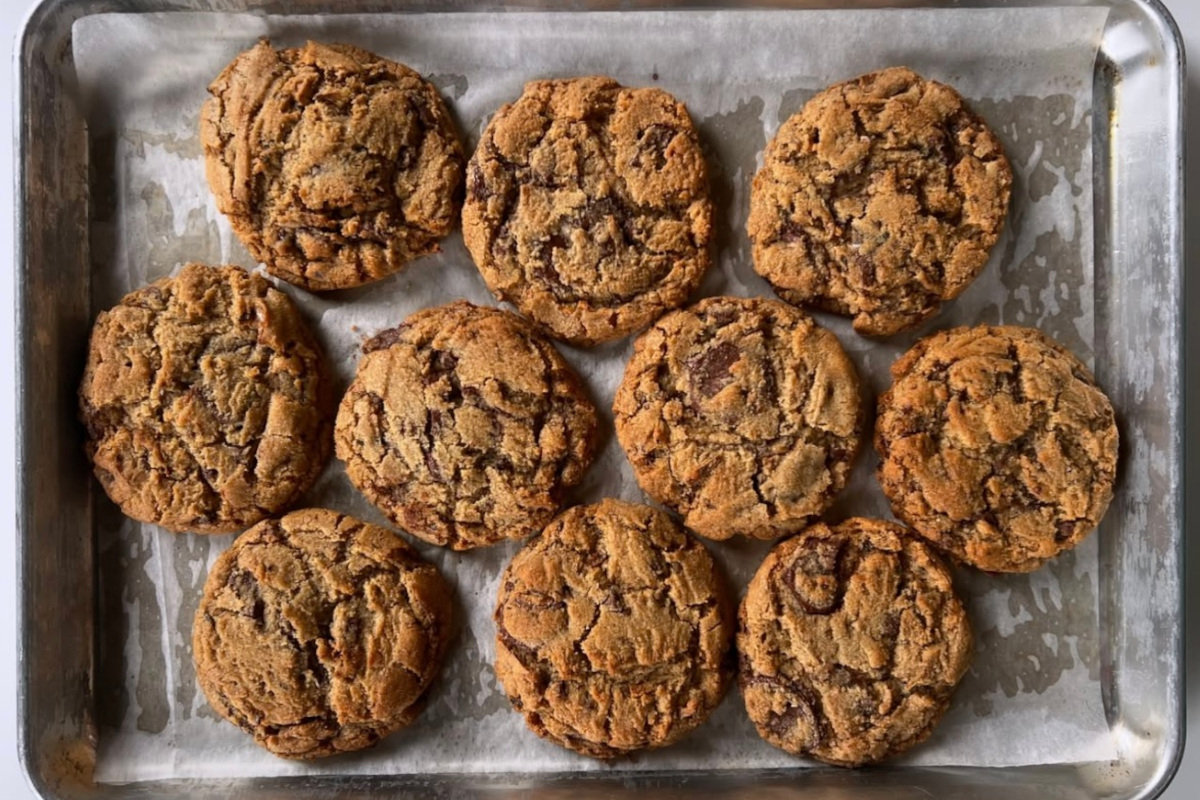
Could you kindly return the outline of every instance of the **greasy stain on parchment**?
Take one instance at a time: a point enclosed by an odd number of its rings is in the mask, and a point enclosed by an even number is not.
[[[121,233],[118,217],[123,207],[118,181],[118,166],[122,164],[118,146],[118,137],[113,133],[96,133],[89,141],[89,253],[93,275],[98,277],[92,281],[91,296],[93,313],[113,304],[121,295],[112,293],[109,285],[111,281],[102,279],[114,273],[114,263]]]
[[[466,76],[461,74],[445,73],[447,74],[431,74],[424,77],[435,87],[445,101],[459,100],[469,90],[469,82]],[[463,142],[465,149],[465,155],[469,157],[477,141],[476,137],[472,135],[474,127],[466,125],[455,102],[445,102],[445,107],[461,137],[465,136],[467,140]]]
[[[164,188],[159,183],[149,183],[142,189],[140,196],[144,206],[148,235],[145,269],[146,281],[151,282],[170,275],[181,264],[191,262],[222,264],[221,238],[217,223],[208,219],[205,208],[188,209],[183,231],[175,230],[175,212]]]
[[[126,575],[129,560],[127,545],[119,538],[123,516],[113,504],[97,492],[94,504],[97,548],[98,602],[98,664],[96,685],[104,688],[97,691],[97,714],[101,727],[121,727],[129,706],[129,696],[124,649],[133,621],[126,613],[124,602],[127,584]]]
[[[154,733],[164,731],[170,719],[166,662],[162,641],[163,621],[154,581],[148,571],[153,554],[148,538],[139,525],[127,521],[116,506],[105,498],[97,498],[95,511],[100,581],[99,588],[101,615],[98,625],[100,633],[99,664],[100,686],[110,687],[97,695],[97,711],[102,724],[122,727],[129,713],[131,700],[136,700],[137,714],[134,724],[138,730]],[[140,658],[135,675],[126,658],[127,640],[132,630]]]
[[[431,74],[424,77],[445,97],[455,100],[459,99],[467,92],[469,85],[467,77],[461,74],[445,73],[447,74]]]
[[[998,245],[1001,252],[997,269],[1006,294],[978,316],[975,323],[998,322],[1039,327],[1088,362],[1093,354],[1091,337],[1083,334],[1074,322],[1093,310],[1092,254],[1081,249],[1082,222],[1076,204],[1093,179],[1090,159],[1091,113],[1079,113],[1071,95],[1056,95],[1044,98],[1018,96],[1010,100],[973,102],[971,106],[989,122],[1002,142],[1014,172],[1014,197],[1004,235]],[[1073,222],[1064,229],[1056,226],[1046,230],[1031,229],[1029,209],[1045,205],[1061,212],[1052,216],[1068,216]]]
[[[452,646],[454,654],[447,658],[441,674],[432,688],[429,704],[429,714],[447,719],[461,719],[482,720],[498,712],[506,711],[509,705],[492,668],[493,648],[480,641],[476,631],[467,623],[468,610],[463,603],[480,604],[490,607],[493,601],[492,592],[465,597],[455,578],[458,571],[456,563],[472,558],[470,554],[446,554],[441,558],[431,552],[432,559],[454,587],[455,614],[457,631]]]
[[[204,154],[199,133],[199,115],[190,118],[188,127],[193,133],[186,136],[181,136],[171,133],[153,133],[130,129],[122,132],[122,138],[132,149],[133,156],[145,159],[147,146],[160,147],[170,154],[185,158],[200,158]]]
[[[174,704],[183,719],[190,717],[197,701],[197,691],[190,632],[206,578],[205,566],[210,552],[210,539],[206,536],[190,535],[176,536],[172,539],[173,551],[174,577],[181,590],[179,606],[176,611],[174,628],[179,635],[172,648],[173,661],[178,665],[174,690]],[[202,709],[209,710],[206,704],[201,704]]]
[[[1041,694],[1058,682],[1063,673],[1080,666],[1086,669],[1090,680],[1099,680],[1099,630],[1095,575],[1077,572],[1076,552],[1066,552],[1032,575],[991,575],[968,569],[956,570],[955,585],[964,596],[976,641],[975,658],[956,695],[956,703],[968,703],[977,716],[989,716],[993,710],[995,694],[1012,697],[1020,693]],[[1011,619],[991,620],[981,617],[983,596],[996,592]]]
[[[817,93],[809,88],[794,88],[786,91],[782,94],[777,116],[777,123],[781,125],[794,114],[801,110],[804,104]]]
[[[756,168],[756,157],[765,145],[762,120],[765,104],[761,97],[755,96],[739,101],[733,110],[708,116],[697,120],[697,127],[709,169],[709,177],[714,210],[715,246],[720,270],[711,270],[703,282],[702,293],[706,295],[718,294],[728,290],[727,271],[740,283],[754,285],[761,281],[754,272],[750,257],[750,247],[745,228],[749,199],[749,187]]]

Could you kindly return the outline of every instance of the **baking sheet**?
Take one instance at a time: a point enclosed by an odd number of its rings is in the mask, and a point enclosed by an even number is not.
[[[1106,9],[1065,9],[443,14],[317,17],[207,14],[101,15],[79,20],[72,31],[80,98],[88,112],[91,162],[93,307],[109,307],[131,288],[171,273],[187,260],[255,265],[214,207],[205,182],[197,127],[206,85],[233,56],[266,34],[278,45],[297,45],[307,38],[351,42],[405,62],[430,78],[446,96],[472,148],[490,112],[518,95],[526,79],[604,73],[628,85],[660,85],[687,103],[708,152],[717,214],[718,265],[706,278],[701,294],[771,295],[752,269],[744,228],[748,188],[766,140],[821,86],[870,70],[901,63],[957,86],[1002,138],[1016,175],[1010,221],[986,271],[965,294],[919,331],[877,343],[856,336],[844,319],[818,315],[838,335],[875,393],[886,387],[888,365],[921,334],[953,325],[1002,322],[1038,326],[1091,362],[1093,341],[1091,96],[1093,66]],[[305,764],[276,760],[210,711],[195,683],[190,654],[190,624],[208,567],[233,537],[180,536],[127,520],[101,495],[96,503],[100,580],[100,663],[95,685],[101,729],[96,779],[103,782],[324,773],[510,772],[765,768],[804,765],[757,738],[734,689],[707,724],[676,746],[606,766],[536,738],[509,708],[492,672],[492,607],[498,576],[516,543],[462,555],[420,545],[455,586],[463,619],[446,668],[420,721],[365,753]],[[992,766],[1109,760],[1118,755],[1104,716],[1099,679],[1096,541],[1094,537],[1034,575],[997,577],[959,570],[956,585],[966,595],[978,642],[974,663],[940,728],[902,762],[929,765]],[[367,287],[318,296],[284,285],[317,330],[342,387],[350,380],[362,340],[419,308],[459,298],[494,304],[456,232],[439,255],[421,260],[400,275]],[[608,425],[606,446],[573,500],[643,499]],[[561,348],[586,378],[597,403],[606,413],[630,350],[629,340],[588,351]],[[888,515],[868,449],[832,515]],[[383,523],[333,462],[306,500]],[[766,551],[763,543],[710,543],[740,593]]]

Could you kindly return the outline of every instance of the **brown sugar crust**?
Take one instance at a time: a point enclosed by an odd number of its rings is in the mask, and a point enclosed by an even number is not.
[[[906,68],[891,68],[824,89],[783,124],[765,152],[764,163],[753,182],[748,226],[756,269],[786,301],[852,317],[855,330],[866,335],[888,335],[913,326],[936,312],[942,302],[958,296],[984,267],[1002,229],[1011,194],[1012,172],[998,139],[950,86],[925,80]]]
[[[291,300],[261,277],[233,266],[215,267],[189,263],[177,274],[130,293],[116,307],[100,313],[92,330],[87,363],[80,389],[80,416],[87,430],[86,449],[102,487],[127,516],[176,531],[229,534],[287,509],[311,486],[329,457],[331,421],[331,384],[317,344]]]
[[[882,460],[878,476],[897,516],[938,547],[971,566],[994,572],[1028,572],[1081,541],[1098,525],[1112,497],[1118,453],[1118,435],[1113,408],[1085,366],[1067,350],[1033,328],[980,326],[946,331],[921,340],[892,366],[893,387],[880,398],[875,444]]]
[[[897,524],[855,517],[832,527],[821,522],[774,547],[754,576],[740,608],[738,634],[739,682],[750,718],[766,741],[792,754],[809,756],[839,766],[860,766],[898,754],[925,740],[947,709],[953,690],[968,667],[973,644],[967,614],[953,589],[950,573],[932,549]]]
[[[684,105],[660,89],[628,89],[605,77],[530,82],[517,102],[502,107],[491,120],[468,166],[467,194],[463,212],[463,231],[465,242],[490,289],[555,337],[586,347],[640,330],[665,311],[683,304],[700,282],[709,264],[712,212],[705,163],[697,136]]]
[[[515,709],[524,714],[529,727],[539,735],[577,752],[604,759],[673,743],[704,722],[722,698],[732,676],[732,604],[711,555],[663,512],[646,506],[608,499],[594,505],[575,507],[562,514],[516,555],[502,576],[494,618],[497,629],[496,673]]]
[[[306,509],[260,523],[237,539],[216,561],[208,577],[193,627],[193,650],[197,681],[215,711],[253,736],[257,743],[278,756],[302,760],[365,748],[416,719],[426,690],[440,669],[451,631],[452,607],[449,587],[437,570],[393,532],[325,509]]]
[[[553,346],[516,315],[460,301],[412,314],[400,327],[382,332],[365,344],[357,374],[341,403],[335,433],[337,452],[355,486],[400,527],[430,542],[461,550],[534,535],[558,512],[566,489],[579,483],[592,460],[597,442],[597,414],[578,377]]]
[[[391,275],[419,256],[438,251],[438,241],[449,233],[458,214],[464,159],[456,129],[436,89],[409,68],[353,46],[307,43],[303,48],[276,50],[265,39],[236,58],[213,82],[200,119],[208,182],[220,208],[245,246],[275,276],[312,291],[352,287]]]
[[[757,298],[715,297],[664,317],[638,339],[613,405],[617,434],[642,489],[657,501],[679,511],[688,527],[712,539],[726,539],[738,534],[769,540],[799,530],[826,510],[846,482],[859,447],[863,423],[863,405],[855,369],[835,337],[801,311],[777,301]]]

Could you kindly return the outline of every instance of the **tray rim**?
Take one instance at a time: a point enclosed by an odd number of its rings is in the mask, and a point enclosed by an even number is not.
[[[42,0],[27,12],[16,37],[13,55],[14,121],[14,291],[17,341],[15,393],[17,503],[15,537],[18,579],[16,656],[18,669],[17,703],[18,757],[26,782],[40,798],[77,796],[73,790],[63,794],[46,779],[28,714],[30,666],[30,649],[26,637],[31,610],[25,585],[28,574],[30,481],[23,468],[28,460],[27,424],[30,399],[27,389],[28,358],[24,348],[34,331],[23,277],[28,269],[27,147],[30,137],[24,121],[30,105],[28,57],[32,46],[59,14],[74,20],[101,13],[145,13],[157,11],[220,11],[225,9],[196,7],[221,0],[57,0]],[[1175,470],[1180,479],[1173,491],[1178,511],[1173,540],[1178,617],[1181,631],[1186,613],[1184,579],[1187,518],[1184,490],[1184,375],[1187,369],[1183,332],[1182,300],[1186,274],[1183,262],[1182,228],[1185,217],[1184,156],[1182,144],[1186,115],[1186,57],[1181,31],[1162,0],[990,0],[928,0],[914,4],[893,0],[800,0],[795,6],[805,9],[996,6],[1129,6],[1152,25],[1165,55],[1166,82],[1175,113],[1163,115],[1178,157],[1165,169],[1171,213],[1166,265],[1176,278],[1175,321],[1178,372],[1172,377],[1178,400],[1169,410],[1174,413]],[[1186,744],[1185,637],[1180,634],[1170,663],[1176,699],[1164,736],[1164,751],[1153,774],[1129,799],[1152,800],[1166,791],[1179,768]],[[722,777],[723,772],[686,772],[622,774],[599,779],[587,774],[471,774],[473,779],[520,786],[525,778],[633,785],[652,785],[672,775]],[[925,771],[986,773],[1003,770],[1038,772],[1048,767],[980,768],[903,768],[914,775]],[[248,0],[255,13],[348,13],[340,11],[272,10],[288,0]],[[651,3],[650,8],[724,7],[724,3]],[[735,774],[766,777],[794,774],[796,770],[749,770]],[[561,8],[541,0],[521,4],[522,9],[580,10],[572,6]],[[177,785],[182,789],[205,781],[155,781],[139,785],[147,787]],[[851,777],[834,769],[804,769],[805,774],[826,773]],[[402,783],[421,776],[374,776]],[[340,779],[337,775],[301,781],[314,784]],[[267,779],[252,784],[296,783],[289,779]],[[392,12],[406,10],[402,1],[389,3]],[[96,789],[123,789],[111,783]],[[624,4],[600,0],[608,8]],[[754,3],[743,7],[781,7]]]

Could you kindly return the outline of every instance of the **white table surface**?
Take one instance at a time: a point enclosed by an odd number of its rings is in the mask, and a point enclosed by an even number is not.
[[[13,174],[12,151],[12,46],[26,11],[36,3],[26,0],[0,0],[0,42],[4,57],[0,59],[0,87],[5,87],[10,101],[0,103],[0,264],[11,266],[0,274],[0,432],[0,516],[0,556],[0,796],[9,800],[33,800],[36,796],[25,781],[17,757],[16,734],[16,641],[15,618],[16,601],[14,476],[15,444],[10,432],[14,430],[14,305],[11,267],[13,260]],[[1192,155],[1186,178],[1188,196],[1200,199],[1200,0],[1166,0],[1183,34],[1189,54],[1195,54],[1188,70],[1187,103],[1189,110],[1187,147]],[[1189,668],[1189,717],[1200,725],[1200,546],[1192,546],[1188,555],[1187,647]],[[1163,796],[1163,800],[1192,800],[1200,795],[1200,735],[1196,736],[1185,754],[1178,775]],[[1200,486],[1200,425],[1192,425],[1188,437],[1190,487]],[[1187,234],[1185,262],[1200,263],[1200,225],[1193,225]],[[1189,364],[1193,354],[1200,354],[1200,324],[1192,324],[1187,335]],[[1200,280],[1190,280],[1186,308],[1200,308]],[[1195,418],[1194,408],[1200,414],[1200,389],[1190,390],[1187,417]],[[1186,495],[1196,496],[1194,489]]]

